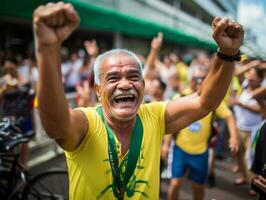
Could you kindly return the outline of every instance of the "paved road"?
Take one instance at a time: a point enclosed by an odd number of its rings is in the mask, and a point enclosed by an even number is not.
[[[217,161],[216,171],[216,175],[217,185],[215,188],[207,188],[205,198],[207,200],[255,200],[256,198],[248,196],[249,185],[240,186],[236,186],[232,183],[237,176],[237,174],[233,174],[231,171],[233,164],[232,159],[229,158],[222,161]],[[44,171],[51,168],[66,168],[66,165],[64,155],[57,157],[46,162],[31,169],[31,173],[34,174]],[[189,181],[186,180],[183,185],[180,194],[180,200],[188,200],[192,199],[192,193]],[[161,184],[161,196],[160,200],[166,199],[166,192],[168,185],[167,180],[163,180]]]

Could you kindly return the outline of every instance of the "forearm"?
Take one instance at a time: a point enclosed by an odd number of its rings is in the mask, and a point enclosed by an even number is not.
[[[147,58],[146,62],[146,66],[149,67],[148,71],[151,70],[153,70],[155,67],[155,61],[157,57],[159,50],[157,49],[151,48],[151,49]]]
[[[231,138],[235,138],[236,140],[237,136],[237,132],[236,123],[233,115],[231,115],[227,118],[226,119],[227,124],[230,137]]]
[[[70,119],[68,105],[64,92],[61,75],[61,71],[60,50],[60,45],[51,45],[49,46],[37,46],[36,53],[38,62],[39,72],[39,78],[37,86],[37,96],[39,104],[40,114],[43,125],[45,129],[49,136],[57,139],[61,137],[59,134],[63,134],[68,128],[68,126],[70,123]]]
[[[172,135],[170,134],[168,134],[164,136],[163,142],[163,146],[169,148],[171,143]]]
[[[266,94],[266,86],[262,86],[258,88],[253,91],[252,98],[263,98]]]
[[[239,76],[243,75],[243,74],[249,70],[254,67],[254,65],[248,64],[247,65],[239,67],[235,69],[234,75]]]
[[[236,105],[238,105],[243,108],[249,110],[250,112],[259,113],[260,113],[260,107],[258,106],[253,105],[255,106],[251,106],[240,102]]]
[[[260,107],[260,111],[263,118],[266,119],[266,104],[264,100],[265,99],[256,99]]]
[[[211,111],[215,109],[220,103],[224,97],[231,81],[232,75],[234,71],[234,67],[233,62],[229,62],[222,60],[216,56],[215,57],[210,68],[210,70],[206,78],[202,84],[201,89],[197,92],[200,97],[200,103],[206,110]]]

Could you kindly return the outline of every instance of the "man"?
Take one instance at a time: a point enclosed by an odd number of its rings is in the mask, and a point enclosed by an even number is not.
[[[192,181],[193,195],[195,200],[203,200],[204,198],[205,183],[208,172],[208,142],[212,133],[212,126],[214,114],[220,118],[225,119],[229,128],[230,138],[229,143],[230,149],[234,152],[238,151],[238,146],[236,124],[232,113],[223,101],[216,110],[205,117],[191,124],[177,134],[175,144],[173,150],[173,157],[171,165],[172,174],[171,175],[170,187],[168,189],[168,199],[171,200],[178,199],[178,193],[183,181],[183,178],[188,170],[189,172],[188,177]],[[199,89],[202,82],[206,77],[208,68],[202,66],[194,69],[190,82],[190,86],[184,90],[183,94],[188,95],[195,92]],[[164,145],[162,149],[167,152],[170,145],[171,138],[167,136],[163,145]],[[214,175],[214,157],[212,152],[211,157],[210,174]]]
[[[95,87],[101,106],[94,108],[69,109],[63,88],[60,69],[60,48],[63,41],[72,33],[79,23],[79,17],[72,5],[61,2],[55,4],[49,3],[36,9],[33,15],[36,50],[40,75],[38,85],[38,95],[40,114],[44,128],[49,136],[55,139],[58,144],[65,150],[68,164],[70,184],[70,199],[146,199],[159,199],[159,176],[160,146],[164,133],[173,133],[183,128],[194,121],[206,115],[218,105],[222,99],[230,82],[234,70],[232,61],[238,52],[243,39],[244,32],[241,26],[226,19],[216,18],[213,22],[213,36],[220,49],[220,57],[216,56],[211,70],[200,91],[184,98],[166,103],[141,104],[143,99],[144,83],[141,71],[141,65],[135,54],[125,50],[113,50],[97,57],[95,64]]]

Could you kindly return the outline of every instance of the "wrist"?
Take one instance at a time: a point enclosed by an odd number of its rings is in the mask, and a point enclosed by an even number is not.
[[[235,136],[230,136],[229,140],[232,141],[233,140],[237,140],[237,136],[233,135]]]
[[[217,52],[217,57],[221,58],[220,59],[228,62],[239,61],[241,60],[240,52],[239,50],[237,51],[233,50],[229,51],[225,51],[224,49],[218,49]]]
[[[234,56],[239,53],[239,49],[224,48],[218,47],[217,51],[223,54],[230,56]]]
[[[155,51],[159,51],[161,47],[159,46],[151,46],[151,49]]]
[[[168,149],[169,147],[169,145],[164,143],[162,146],[162,149]]]
[[[51,52],[55,50],[59,50],[61,47],[61,43],[45,44],[44,44],[40,42],[36,42],[36,51],[39,52],[48,51],[48,52],[50,51]]]

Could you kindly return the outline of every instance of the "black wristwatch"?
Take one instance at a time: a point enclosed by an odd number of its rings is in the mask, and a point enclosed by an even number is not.
[[[234,56],[224,54],[218,51],[217,54],[218,57],[223,60],[230,62],[236,61],[240,61],[241,60],[240,51],[237,51],[239,52],[235,55],[232,55]]]

